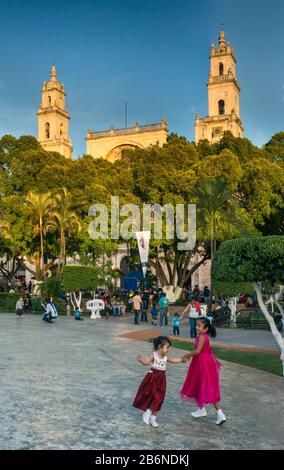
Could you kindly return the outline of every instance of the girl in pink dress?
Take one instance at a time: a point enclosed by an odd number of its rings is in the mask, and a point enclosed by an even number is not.
[[[190,413],[195,418],[207,416],[207,412],[205,408],[205,404],[213,404],[217,412],[217,417],[215,424],[219,425],[225,422],[226,418],[221,408],[220,397],[219,371],[221,366],[210,347],[208,334],[215,338],[217,330],[211,324],[210,320],[206,317],[200,317],[197,321],[197,330],[198,336],[194,344],[194,350],[184,355],[182,359],[187,360],[192,358],[183,387],[180,392],[180,395],[183,400],[192,400],[196,402],[198,407],[197,411]]]

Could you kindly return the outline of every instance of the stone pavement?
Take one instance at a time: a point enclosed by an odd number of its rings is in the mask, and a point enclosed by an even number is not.
[[[151,343],[123,338],[117,335],[135,328],[127,320],[118,318],[78,322],[59,317],[54,324],[44,324],[38,316],[30,316],[18,321],[13,314],[0,314],[1,385],[0,390],[0,449],[203,449],[284,449],[284,421],[283,402],[284,382],[281,377],[223,361],[221,376],[223,407],[229,419],[225,425],[218,427],[213,423],[215,413],[208,407],[209,417],[194,421],[189,412],[195,407],[180,401],[178,394],[187,370],[187,365],[168,365],[168,388],[166,400],[159,417],[160,427],[157,431],[142,424],[140,412],[131,406],[136,390],[147,369],[135,361],[137,354],[150,354]],[[182,351],[173,349],[171,355],[181,356]]]

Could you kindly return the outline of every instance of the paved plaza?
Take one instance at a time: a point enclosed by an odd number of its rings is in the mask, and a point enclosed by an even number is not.
[[[44,324],[38,316],[28,316],[18,321],[13,314],[0,314],[1,385],[0,390],[0,449],[207,449],[284,449],[284,421],[283,402],[284,382],[281,377],[235,364],[222,361],[221,384],[223,407],[229,420],[221,427],[214,425],[215,412],[210,409],[209,416],[200,420],[193,420],[190,415],[195,406],[180,401],[178,393],[186,373],[187,365],[168,365],[168,388],[166,401],[159,416],[160,428],[156,430],[143,424],[140,412],[131,406],[137,388],[147,369],[135,361],[137,354],[148,354],[151,350],[151,343],[124,338],[117,335],[139,328],[131,324],[129,319],[117,318],[78,322],[62,317],[53,324]],[[180,356],[182,351],[173,349],[170,354]]]

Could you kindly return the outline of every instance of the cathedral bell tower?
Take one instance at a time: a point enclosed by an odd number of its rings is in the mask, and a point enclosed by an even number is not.
[[[207,84],[208,94],[208,116],[203,118],[196,116],[195,125],[195,138],[196,144],[199,140],[206,139],[212,143],[221,139],[224,131],[229,131],[236,137],[243,137],[243,126],[240,117],[239,99],[240,89],[236,76],[236,61],[233,48],[226,39],[224,31],[220,31],[218,45],[216,48],[212,42],[210,50],[210,70]]]
[[[55,64],[51,69],[51,77],[47,84],[44,80],[42,88],[42,101],[37,113],[38,119],[38,141],[45,150],[58,152],[67,158],[72,159],[72,141],[68,137],[68,129],[69,117],[68,112],[65,107],[65,96],[64,85],[57,80]]]

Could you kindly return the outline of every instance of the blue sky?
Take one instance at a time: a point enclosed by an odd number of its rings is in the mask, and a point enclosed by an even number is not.
[[[284,128],[284,32],[283,28],[284,4],[281,0],[272,0],[268,2],[240,0],[236,2],[229,0],[99,0],[64,1],[0,0],[1,39],[0,44],[0,135],[8,133],[18,136],[24,134],[37,135],[37,123],[36,112],[40,102],[42,81],[49,79],[51,63],[55,61],[59,78],[65,85],[70,116],[70,132],[73,142],[75,157],[85,151],[85,135],[87,129],[98,130],[124,126],[124,102],[128,100],[128,124],[158,122],[165,116],[170,129],[192,140],[194,136],[194,119],[196,110],[201,117],[207,114],[207,94],[206,83],[209,67],[209,48],[211,40],[217,43],[220,25],[223,21],[226,35],[234,48],[238,63],[237,70],[241,91],[241,116],[245,129],[245,135],[258,145],[262,145],[274,133]]]

